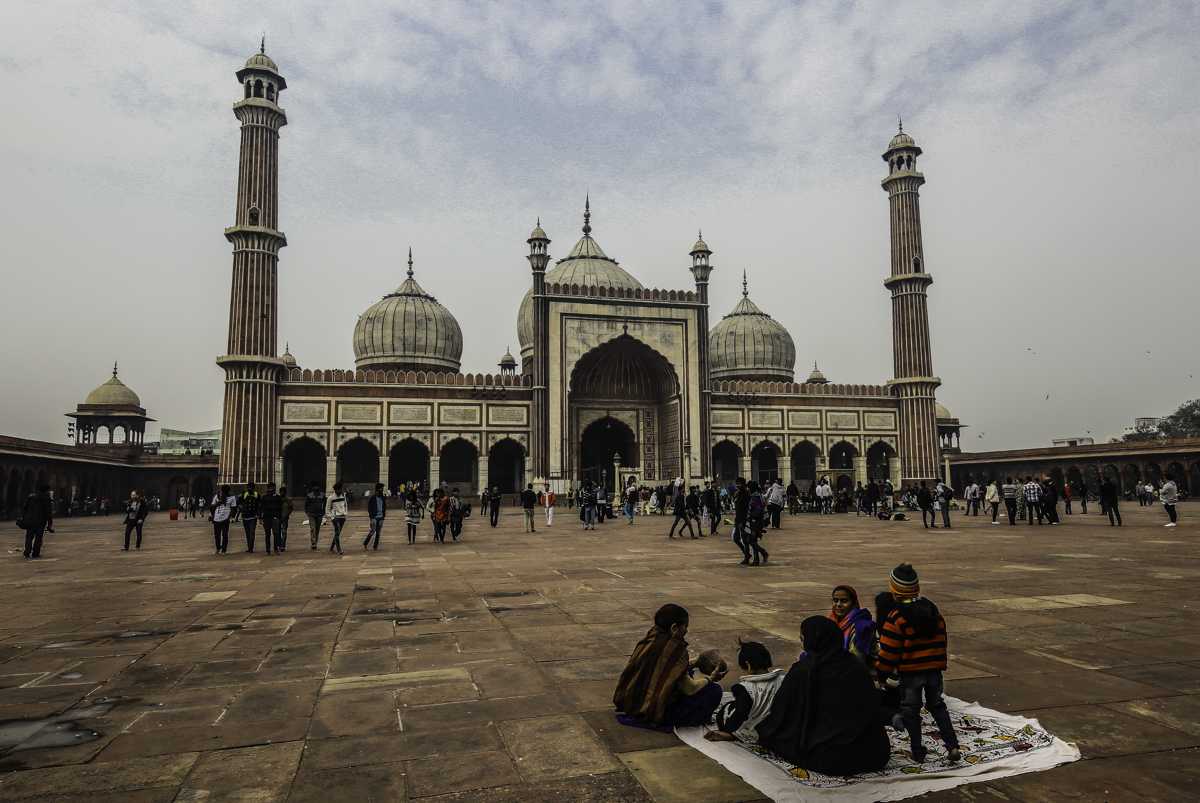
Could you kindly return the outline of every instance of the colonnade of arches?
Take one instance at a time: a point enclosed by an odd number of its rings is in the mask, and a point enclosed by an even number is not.
[[[293,497],[303,495],[315,481],[324,491],[339,481],[356,494],[363,494],[382,481],[391,491],[411,483],[428,487],[444,484],[466,496],[476,495],[486,487],[498,486],[503,493],[515,493],[525,486],[525,449],[515,440],[507,437],[491,444],[486,457],[480,455],[478,447],[466,438],[456,438],[443,444],[437,454],[432,454],[427,444],[414,438],[405,438],[391,445],[382,459],[376,444],[362,437],[351,438],[339,446],[331,462],[323,445],[304,435],[290,442],[283,451],[283,483]]]
[[[731,482],[739,475],[764,485],[776,477],[796,483],[803,492],[823,476],[829,475],[833,483],[843,488],[847,483],[852,487],[856,481],[890,480],[890,461],[896,457],[895,449],[884,441],[877,441],[868,446],[864,462],[858,462],[860,450],[850,442],[843,440],[833,444],[825,456],[817,444],[810,441],[802,441],[795,444],[786,458],[778,444],[769,440],[761,440],[751,449],[747,467],[742,448],[732,440],[724,439],[714,444],[712,451],[713,477],[723,484]]]
[[[1099,494],[1102,478],[1107,477],[1124,493],[1131,493],[1138,484],[1151,483],[1157,485],[1163,482],[1167,473],[1171,473],[1180,491],[1192,493],[1194,488],[1200,488],[1200,461],[1174,460],[1148,461],[1047,464],[987,464],[979,466],[964,466],[952,471],[951,482],[958,488],[974,482],[984,485],[995,479],[1002,483],[1008,477],[1022,480],[1026,477],[1050,478],[1059,488],[1068,481],[1077,488],[1085,483],[1092,494]]]

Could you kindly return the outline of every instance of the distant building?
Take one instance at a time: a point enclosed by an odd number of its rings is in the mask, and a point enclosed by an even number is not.
[[[1125,427],[1121,435],[1108,435],[1107,442],[1111,443],[1122,442],[1126,436],[1132,435],[1140,431],[1151,431],[1157,434],[1161,418],[1154,418],[1143,417],[1141,418],[1135,418],[1133,427]]]
[[[194,455],[209,454],[220,455],[220,449],[221,429],[199,432],[191,432],[162,428],[160,432],[160,441],[156,444],[146,444],[155,447],[156,454],[186,454],[190,453]]]
[[[1095,441],[1090,437],[1078,437],[1074,438],[1067,438],[1053,439],[1051,444],[1055,447],[1071,447],[1083,445],[1093,445]]]

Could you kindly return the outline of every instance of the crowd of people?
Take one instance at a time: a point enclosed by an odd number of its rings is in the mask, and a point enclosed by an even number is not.
[[[737,664],[743,675],[731,688],[732,701],[722,704],[724,690],[720,683],[730,669],[716,649],[692,656],[688,649],[689,616],[684,608],[670,603],[659,608],[649,632],[634,648],[612,696],[618,721],[625,725],[669,731],[676,727],[711,726],[705,738],[715,741],[738,741],[756,745],[799,767],[826,775],[845,776],[881,770],[891,758],[891,744],[886,728],[907,734],[911,759],[923,764],[928,756],[920,716],[923,706],[933,718],[938,732],[932,744],[945,748],[944,758],[951,763],[961,760],[961,749],[943,697],[943,673],[947,666],[946,621],[934,603],[921,595],[918,573],[910,563],[902,563],[890,573],[888,590],[875,597],[875,614],[861,605],[855,588],[841,584],[832,590],[830,615],[806,618],[801,625],[802,652],[786,671],[774,667],[770,650],[760,642],[738,640]]]
[[[889,482],[881,480],[835,491],[825,477],[802,494],[794,482],[785,487],[779,477],[764,486],[740,477],[726,486],[712,480],[686,488],[682,479],[652,488],[630,481],[615,494],[589,479],[562,494],[569,510],[579,507],[578,519],[585,530],[622,517],[632,525],[636,516],[673,515],[667,538],[688,536],[694,540],[718,534],[722,523],[732,527],[731,539],[742,552],[741,565],[764,565],[770,553],[760,544],[767,530],[780,530],[782,512],[854,513],[896,522],[908,519],[903,510],[920,511],[924,528],[952,528],[950,511],[957,502],[956,492],[940,478],[904,487],[898,495]],[[255,553],[258,529],[261,524],[265,554],[286,553],[288,526],[296,504],[286,489],[269,482],[261,495],[252,481],[237,495],[226,484],[209,500],[187,496],[179,500],[185,517],[206,514],[213,526],[215,554],[227,555],[230,524],[241,521],[249,553]],[[996,525],[1002,515],[1009,524],[1060,524],[1059,501],[1070,516],[1075,502],[1084,516],[1091,494],[1085,484],[1067,483],[1060,489],[1052,479],[1027,476],[1023,481],[1009,477],[990,480],[985,487],[971,481],[962,492],[962,514],[978,516],[982,507]],[[408,545],[416,544],[422,520],[430,519],[433,543],[458,540],[472,507],[455,488],[440,487],[427,494],[424,483],[402,483],[392,494],[379,482],[367,496],[368,533],[363,548],[378,550],[390,499],[403,507]],[[339,481],[328,495],[315,480],[302,501],[312,551],[317,549],[322,525],[333,529],[328,551],[342,555],[341,535],[353,502],[352,492]],[[45,533],[53,533],[54,503],[46,484],[24,502],[17,525],[27,532],[24,557],[39,557]],[[548,484],[536,491],[531,483],[511,500],[522,507],[526,532],[533,533],[540,518],[551,528],[559,497]],[[1161,503],[1168,516],[1167,528],[1177,526],[1176,504],[1184,497],[1169,472],[1161,484],[1140,483],[1125,496],[1143,506]],[[135,533],[134,549],[140,549],[145,516],[157,509],[157,499],[134,491],[124,505],[125,551]],[[1103,478],[1097,497],[1110,526],[1122,526],[1119,489],[1108,476]],[[497,486],[480,494],[481,512],[497,528],[505,496]],[[106,516],[113,506],[101,499],[96,510]]]

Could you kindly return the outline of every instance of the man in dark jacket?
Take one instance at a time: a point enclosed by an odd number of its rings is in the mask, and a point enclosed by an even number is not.
[[[368,515],[370,526],[367,538],[363,543],[364,551],[374,536],[374,544],[373,548],[377,551],[383,523],[386,515],[386,500],[383,483],[377,483],[373,494],[368,500]]]
[[[259,516],[262,523],[267,556],[271,555],[274,550],[278,550],[280,541],[280,522],[283,504],[283,497],[277,493],[275,482],[270,482],[267,486],[266,493],[261,496],[259,502]]]
[[[490,516],[490,524],[491,528],[496,528],[498,524],[498,518],[500,514],[500,510],[503,497],[498,486],[494,486],[489,496]]]
[[[929,489],[926,481],[922,480],[919,489],[916,494],[917,505],[921,509],[923,524],[926,528],[930,528],[937,529],[933,495]],[[928,523],[926,523],[926,517],[928,513]]]
[[[316,550],[326,504],[325,495],[320,489],[319,481],[313,481],[309,492],[306,497],[304,510],[307,517],[310,531],[310,545],[312,550]]]
[[[237,502],[246,537],[248,554],[254,552],[258,516],[260,511],[261,496],[255,491],[255,482],[246,482],[246,489],[238,498]]]
[[[716,535],[721,518],[721,513],[718,494],[715,482],[706,482],[702,499],[703,505],[708,514],[710,521],[710,535]]]
[[[688,496],[685,496],[682,485],[672,486],[675,492],[675,496],[673,506],[673,510],[675,517],[669,533],[669,538],[674,538],[674,530],[681,520],[687,528],[692,538],[697,538],[691,523],[691,521],[688,511],[689,505]],[[680,532],[682,538],[682,526]]]
[[[148,512],[148,504],[141,499],[138,491],[132,491],[130,500],[126,506],[124,544],[123,551],[128,551],[131,532],[136,530],[136,549],[140,550],[143,524]]]
[[[1115,526],[1122,526],[1121,518],[1119,510],[1118,493],[1117,486],[1106,476],[1102,483],[1099,496],[1102,508],[1102,514],[1107,512],[1110,522],[1110,526],[1114,526],[1114,515],[1115,517]]]
[[[746,485],[746,480],[742,477],[738,477],[735,482],[735,490],[733,506],[735,523],[734,524],[733,541],[743,552],[745,561],[749,563],[751,556],[750,546],[746,538],[747,533],[746,526],[749,515],[749,510],[751,494]]]
[[[26,533],[24,552],[24,558],[39,558],[45,530],[50,525],[52,517],[52,500],[50,496],[50,485],[44,484],[38,488],[38,492],[28,497],[22,510]]]

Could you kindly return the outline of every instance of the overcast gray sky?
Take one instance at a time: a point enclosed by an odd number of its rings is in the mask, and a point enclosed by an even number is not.
[[[590,190],[596,241],[647,286],[689,288],[688,253],[700,226],[713,253],[713,319],[733,308],[746,269],[753,300],[791,330],[801,379],[815,359],[831,381],[882,383],[892,376],[887,199],[879,184],[898,113],[924,151],[922,204],[935,370],[944,381],[938,398],[969,426],[963,444],[971,450],[1046,445],[1055,437],[1118,432],[1136,416],[1165,414],[1200,392],[1192,329],[1198,291],[1198,10],[1193,2],[806,3],[482,2],[93,3],[8,0],[0,6],[0,170],[4,292],[0,433],[63,442],[68,412],[121,361],[121,376],[163,427],[203,430],[220,426],[222,373],[213,362],[225,347],[231,258],[222,230],[233,222],[238,131],[230,106],[241,96],[234,74],[267,33],[267,51],[288,81],[280,153],[281,227],[289,238],[280,263],[280,336],[304,367],[352,367],[351,333],[359,313],[401,283],[409,245],[421,285],[450,308],[464,329],[464,370],[487,373],[512,345],[518,305],[530,281],[525,240],[539,214],[558,258],[578,237],[584,193]]]

